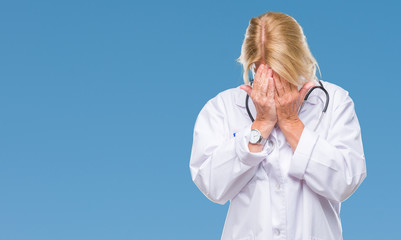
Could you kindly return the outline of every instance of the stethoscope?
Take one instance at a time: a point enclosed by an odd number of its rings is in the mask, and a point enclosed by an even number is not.
[[[308,93],[305,96],[304,100],[301,105],[298,111],[298,115],[302,109],[306,100],[307,100],[312,91],[316,89],[320,89],[324,92],[326,96],[326,100],[324,108],[319,118],[318,123],[315,128],[314,131],[316,131],[316,130],[319,125],[321,121],[321,120],[325,114],[328,107],[329,99],[329,95],[327,91],[324,87],[320,80],[318,80],[318,84],[319,82],[320,86],[315,86],[309,89]],[[249,116],[252,121],[253,123],[254,121],[254,119],[249,109],[248,100],[249,102],[249,96],[247,93],[246,98],[246,108]],[[251,87],[254,79],[252,77],[250,80]]]

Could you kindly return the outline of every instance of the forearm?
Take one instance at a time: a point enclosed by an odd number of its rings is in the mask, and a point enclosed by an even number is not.
[[[195,123],[193,145],[190,160],[190,166],[192,179],[201,191],[212,201],[216,203],[223,204],[232,199],[253,177],[259,163],[265,159],[268,155],[267,151],[254,152],[250,152],[248,148],[249,136],[252,124],[250,123],[237,132],[235,136],[228,138],[222,134],[224,130],[221,126],[215,125],[210,125],[216,120],[211,121],[208,116],[202,114]]]
[[[291,147],[294,153],[300,139],[302,133],[304,129],[304,125],[300,119],[295,120],[297,121],[287,122],[283,121],[279,123],[280,128]]]
[[[366,176],[366,169],[365,158],[363,153],[362,142],[358,128],[352,130],[352,126],[341,126],[346,131],[338,138],[330,138],[326,139],[318,135],[317,133],[306,127],[304,129],[297,147],[292,157],[288,174],[299,179],[303,179],[308,186],[316,193],[331,200],[342,202],[346,200],[358,187]]]

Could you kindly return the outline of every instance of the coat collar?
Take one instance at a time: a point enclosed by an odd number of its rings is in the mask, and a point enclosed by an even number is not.
[[[314,105],[318,103],[320,101],[324,103],[325,101],[325,95],[323,91],[319,90],[316,90],[312,91],[305,103],[304,105],[308,105],[309,104]],[[245,102],[247,93],[238,86],[237,88],[236,86],[235,101],[236,105],[240,107],[245,108],[246,106]],[[249,98],[249,105],[253,104],[252,100],[253,99]],[[315,82],[314,80],[315,86],[320,86],[320,85],[316,80]],[[322,79],[321,81],[324,87],[324,82]],[[306,107],[302,108],[305,109],[305,108]]]

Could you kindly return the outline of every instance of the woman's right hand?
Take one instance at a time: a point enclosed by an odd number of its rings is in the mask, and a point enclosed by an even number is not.
[[[275,94],[275,88],[273,78],[273,70],[269,66],[261,63],[258,69],[253,83],[253,88],[248,85],[242,85],[239,87],[248,93],[253,102],[256,109],[257,113],[255,121],[272,126],[276,124],[277,120],[277,116],[274,96]]]

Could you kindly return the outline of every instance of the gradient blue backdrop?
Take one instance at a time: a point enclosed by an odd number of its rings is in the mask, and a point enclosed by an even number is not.
[[[336,84],[349,91],[354,101],[361,127],[367,165],[367,177],[355,194],[343,203],[341,215],[345,239],[401,239],[400,224],[400,178],[401,160],[399,152],[400,126],[400,51],[400,4],[396,1],[339,1],[328,3],[316,1],[70,1],[1,1],[0,6],[0,240],[127,239],[219,239],[229,204],[219,205],[210,201],[197,189],[190,176],[189,163],[194,123],[200,110],[207,101],[221,91],[242,84],[241,67],[235,60],[239,55],[245,31],[250,19],[267,11],[283,12],[292,16],[302,25],[311,50],[321,67],[322,79]]]

